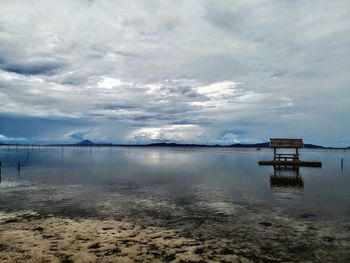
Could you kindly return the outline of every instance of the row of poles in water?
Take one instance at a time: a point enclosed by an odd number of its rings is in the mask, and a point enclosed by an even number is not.
[[[20,174],[21,166],[21,161],[18,161],[16,166],[18,174],[19,172]],[[344,168],[344,160],[342,157],[340,162],[341,170],[342,172]],[[0,181],[1,183],[2,167],[2,162],[0,159]],[[29,156],[29,151],[28,154]],[[29,157],[28,155],[27,158]]]
[[[21,164],[22,166],[21,161],[18,161],[16,167],[18,174],[20,174],[21,168]],[[2,161],[0,161],[0,182],[1,184],[2,176]]]

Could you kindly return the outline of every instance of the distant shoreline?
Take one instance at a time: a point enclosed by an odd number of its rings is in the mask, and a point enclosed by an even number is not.
[[[33,144],[19,143],[0,143],[0,147],[2,146],[15,147],[86,147],[145,147],[179,147],[190,148],[188,147],[195,148],[244,148],[253,149],[270,148],[269,142],[264,143],[250,144],[238,144],[240,143],[229,145],[216,145],[194,144],[189,144],[167,143],[161,143],[139,144],[122,144],[100,143],[91,143],[85,144],[81,143],[71,144],[41,144],[37,143]],[[304,144],[304,149],[327,149],[342,150],[346,150],[350,149],[350,147],[326,147],[318,145],[310,144]]]

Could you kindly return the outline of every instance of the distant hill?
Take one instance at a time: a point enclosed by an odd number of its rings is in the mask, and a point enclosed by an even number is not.
[[[100,142],[99,143],[95,143],[89,140],[84,140],[80,142],[75,144],[47,144],[42,146],[68,146],[72,147],[77,146],[108,146],[131,147],[218,147],[229,148],[227,147],[236,148],[270,148],[270,143],[268,142],[259,143],[251,144],[245,144],[239,143],[228,145],[221,145],[215,144],[217,145],[194,144],[184,144],[168,142],[162,142],[146,144],[116,144]],[[309,149],[350,149],[350,147],[326,147],[313,144],[304,144],[304,148]],[[13,146],[18,145],[41,145],[39,144],[20,144],[6,143],[0,142],[0,145],[9,145]]]
[[[240,143],[229,145],[215,145],[195,144],[188,144],[168,143],[155,143],[139,145],[133,145],[136,146],[144,146],[163,147],[225,147],[244,148],[264,148],[269,147],[269,143],[267,142],[268,143],[249,144],[240,144]]]
[[[161,143],[142,144],[142,145],[135,144],[137,145],[130,145],[133,146],[144,146],[161,147],[214,147],[219,145],[209,145],[191,144],[187,144],[169,143],[163,143],[159,142]]]
[[[113,144],[109,143],[95,143],[89,140],[84,140],[76,144],[74,144],[72,145],[79,146],[114,146]]]
[[[236,144],[221,146],[223,145],[212,145],[192,144],[187,144],[169,143],[156,143],[141,145],[142,146],[148,146],[167,147],[223,147],[242,148],[270,148],[270,143],[268,142],[263,142],[265,143],[246,144],[236,143]],[[312,144],[304,144],[304,148],[315,149],[322,149],[326,147]],[[134,145],[137,146],[139,145]]]
[[[315,149],[324,149],[325,147],[317,145],[311,144],[304,144],[304,148]]]
[[[93,146],[96,144],[89,140],[84,140],[80,142],[75,145],[82,146]]]
[[[257,143],[247,144],[241,143],[237,143],[229,145],[221,145],[215,144],[216,145],[194,144],[185,144],[170,142],[164,142],[145,144],[141,144],[131,145],[125,144],[121,145],[119,144],[99,143],[95,143],[89,140],[85,140],[73,145],[80,146],[128,146],[159,147],[221,147],[242,148],[270,148],[270,144],[269,142]],[[304,148],[311,149],[322,149],[325,147],[313,144],[306,144],[308,143],[304,144]]]
[[[230,145],[230,147],[239,148],[268,148],[270,147],[270,143],[268,142],[264,142],[264,143],[248,144],[243,144],[239,143]]]

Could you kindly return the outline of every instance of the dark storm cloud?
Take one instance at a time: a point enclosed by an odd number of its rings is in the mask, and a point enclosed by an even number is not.
[[[32,141],[39,141],[42,139],[46,139],[56,141],[60,140],[65,130],[75,128],[87,126],[92,125],[86,120],[73,120],[56,118],[52,119],[48,118],[41,118],[28,116],[8,114],[0,114],[0,134],[5,135],[8,137],[21,138],[26,138]]]
[[[19,64],[3,63],[2,64],[0,60],[0,69],[6,71],[13,73],[15,73],[25,75],[49,75],[54,74],[54,72],[63,67],[63,64],[56,62],[50,62],[42,61],[32,62],[24,64]]]
[[[114,103],[116,104],[101,105],[102,110],[103,109],[110,110],[127,109],[130,109],[137,108],[137,106],[129,104]]]

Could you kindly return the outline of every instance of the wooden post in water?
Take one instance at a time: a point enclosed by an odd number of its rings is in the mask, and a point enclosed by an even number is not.
[[[343,163],[343,158],[341,158],[341,171],[343,171],[343,165],[344,161]]]
[[[296,160],[299,161],[299,153],[298,148],[294,148],[296,149]]]
[[[20,174],[21,167],[21,163],[22,162],[18,161],[17,168],[18,174]]]

